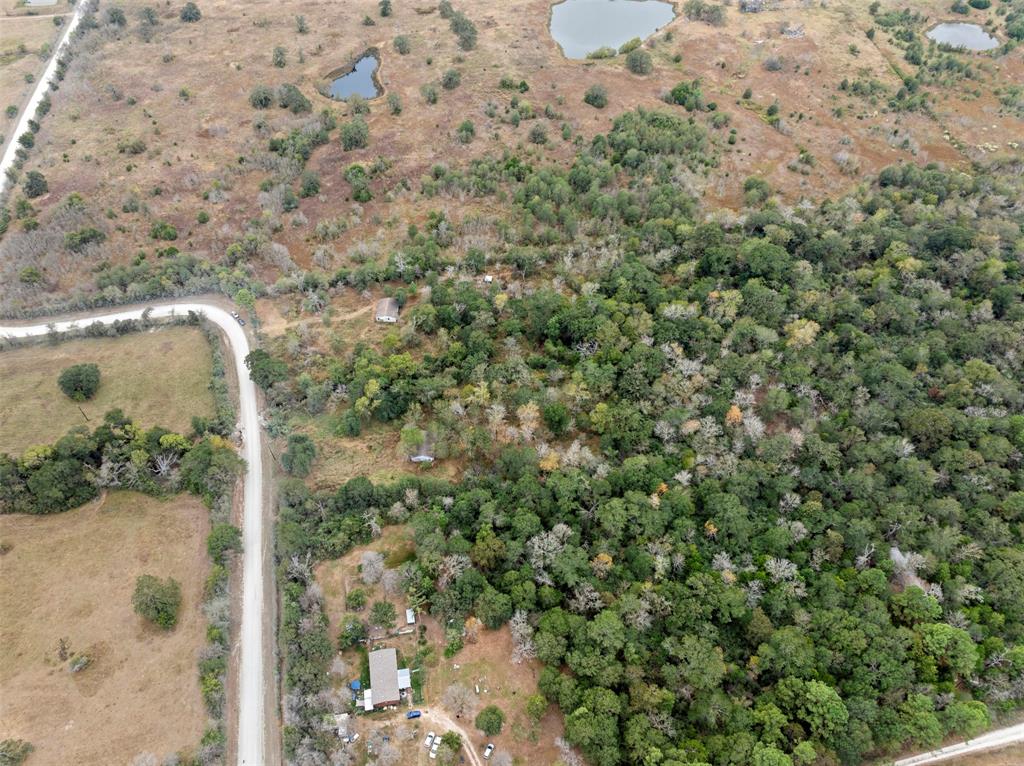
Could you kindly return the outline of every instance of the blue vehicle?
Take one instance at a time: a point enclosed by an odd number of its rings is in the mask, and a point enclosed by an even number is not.
[[[421,717],[422,714],[420,710],[412,710],[407,713],[407,719],[413,719]]]

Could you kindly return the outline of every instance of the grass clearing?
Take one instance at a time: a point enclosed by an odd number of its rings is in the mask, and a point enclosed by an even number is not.
[[[0,716],[0,737],[18,737],[32,742],[36,748],[30,762],[35,766],[74,764],[123,764],[142,751],[163,756],[198,743],[206,720],[196,672],[196,654],[204,642],[206,624],[200,608],[204,580],[210,567],[203,542],[209,530],[207,511],[199,500],[183,494],[163,501],[132,492],[117,492],[81,508],[53,516],[0,516],[0,540],[7,552],[0,556],[0,685],[4,690]],[[150,626],[134,613],[130,600],[137,575],[145,573],[175,577],[182,585],[183,604],[177,628],[167,633]],[[72,653],[85,653],[93,659],[87,668],[73,675],[57,653],[59,639],[67,640]]]
[[[0,352],[0,450],[18,455],[29,446],[54,442],[73,426],[82,425],[94,428],[108,410],[118,407],[140,425],[146,428],[159,425],[178,431],[188,431],[193,416],[206,416],[214,413],[214,399],[209,387],[212,371],[212,354],[207,339],[201,330],[191,327],[170,327],[113,338],[87,338],[58,343],[36,345]],[[66,397],[58,388],[57,379],[63,369],[74,364],[87,362],[97,363],[101,372],[100,389],[92,400],[79,404]]]

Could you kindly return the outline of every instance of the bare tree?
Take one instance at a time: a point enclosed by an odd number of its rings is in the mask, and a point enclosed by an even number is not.
[[[469,688],[459,683],[449,685],[442,696],[442,702],[447,710],[457,717],[468,714],[472,710],[474,702],[474,696]]]
[[[520,609],[515,611],[510,621],[510,626],[513,644],[512,659],[513,663],[518,664],[524,660],[536,656],[536,650],[533,639],[534,630],[529,621],[528,615],[525,610]]]
[[[384,571],[384,558],[381,553],[373,551],[367,551],[362,554],[361,561],[361,578],[364,583],[368,585],[375,584],[380,581]]]
[[[400,569],[386,569],[381,576],[380,583],[382,588],[386,594],[393,596],[398,595],[402,592],[403,586],[403,578]]]

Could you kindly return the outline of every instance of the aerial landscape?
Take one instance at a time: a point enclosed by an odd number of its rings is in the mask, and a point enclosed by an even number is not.
[[[51,0],[0,0],[0,715],[0,766],[922,766],[1024,765],[1024,0]]]

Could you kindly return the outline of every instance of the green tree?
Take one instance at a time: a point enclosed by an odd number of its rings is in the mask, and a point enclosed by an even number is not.
[[[74,365],[63,370],[58,379],[58,384],[63,393],[74,401],[81,402],[91,399],[95,396],[100,384],[100,369],[95,363],[82,363]]]
[[[310,437],[304,434],[291,434],[288,439],[287,449],[282,455],[281,459],[283,468],[291,475],[301,478],[308,476],[316,455],[315,445]]]
[[[207,550],[213,562],[223,563],[227,552],[231,551],[240,552],[242,548],[240,530],[232,524],[221,522],[213,525],[207,540]]]
[[[549,706],[548,700],[541,694],[534,694],[527,697],[526,707],[526,711],[529,718],[534,725],[538,724],[545,714]]]
[[[47,193],[49,189],[47,180],[43,174],[38,171],[32,170],[27,172],[23,184],[23,193],[30,199],[39,197]]]
[[[194,2],[187,2],[182,8],[179,15],[182,22],[193,23],[200,21],[202,15],[200,10]]]
[[[456,69],[448,69],[443,74],[441,80],[442,87],[448,90],[452,90],[459,86],[461,82],[461,75]]]
[[[21,766],[34,750],[34,746],[30,743],[23,740],[10,738],[0,741],[0,766]]]
[[[475,719],[475,727],[488,736],[495,736],[500,734],[503,724],[505,720],[505,716],[501,709],[494,705],[488,705],[479,712]]]
[[[287,380],[288,370],[285,362],[273,357],[263,349],[254,349],[245,357],[245,363],[254,382],[264,390],[271,388],[275,383]]]
[[[342,125],[341,130],[341,140],[342,146],[345,151],[350,151],[361,148],[366,148],[369,136],[369,129],[367,123],[361,117],[357,117]]]
[[[650,74],[653,70],[653,60],[650,53],[642,49],[638,48],[629,52],[626,56],[625,62],[627,69],[631,72],[638,75],[645,75]]]
[[[397,614],[395,606],[391,602],[383,601],[377,601],[372,606],[370,612],[370,623],[375,626],[386,629],[393,629],[397,620]]]
[[[136,613],[165,630],[173,629],[177,622],[182,599],[180,584],[171,577],[162,581],[151,575],[142,575],[137,578],[132,600]]]
[[[347,593],[345,602],[346,608],[352,611],[360,611],[365,607],[367,600],[366,592],[360,588],[356,588],[351,590]]]
[[[356,615],[350,614],[343,618],[338,640],[339,645],[342,650],[356,646],[365,641],[368,635],[367,625]]]
[[[608,104],[608,94],[607,90],[603,85],[595,84],[590,86],[584,94],[583,102],[595,108],[602,109]]]

